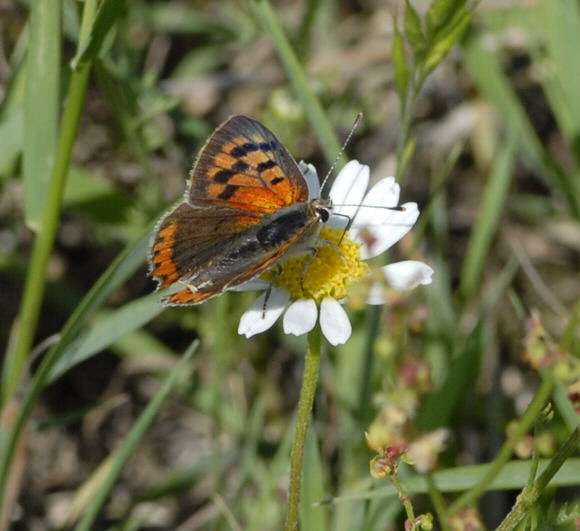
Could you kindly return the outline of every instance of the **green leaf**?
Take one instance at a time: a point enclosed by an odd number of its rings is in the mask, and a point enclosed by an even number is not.
[[[97,58],[101,51],[105,46],[106,39],[110,32],[114,27],[117,19],[124,11],[125,0],[104,0],[98,10],[89,33],[82,47],[80,47],[76,55],[71,62],[72,68],[76,70]]]
[[[38,230],[44,208],[57,142],[59,111],[60,41],[60,20],[61,12],[59,0],[38,0],[32,3],[30,15],[30,37],[27,50],[26,67],[26,96],[24,109],[23,148],[24,208],[26,224],[33,230]]]
[[[427,12],[427,37],[432,38],[449,20],[451,18],[458,15],[468,0],[434,0]]]
[[[405,101],[410,72],[406,62],[406,57],[404,45],[402,37],[396,25],[395,26],[395,30],[392,51],[392,58],[394,70],[395,85],[401,101]]]
[[[405,15],[405,33],[412,48],[416,54],[421,52],[425,43],[425,39],[422,28],[420,19],[416,11],[410,1],[406,0]]]
[[[425,59],[424,70],[425,74],[430,73],[444,58],[452,47],[461,39],[471,20],[472,12],[461,12],[449,22],[442,31],[438,33],[435,42],[429,50]]]
[[[420,408],[416,425],[420,431],[429,431],[439,427],[449,425],[453,415],[461,403],[467,389],[472,382],[478,367],[482,349],[483,333],[483,327],[480,322],[471,333],[462,349],[450,364],[447,378],[441,387],[430,394],[424,399]]]
[[[99,177],[84,169],[76,166],[71,166],[68,176],[63,203],[66,207],[74,209],[87,215],[100,224],[119,224],[124,222],[128,219],[130,210],[134,205],[130,198],[121,191],[115,189],[113,185],[108,181]]]

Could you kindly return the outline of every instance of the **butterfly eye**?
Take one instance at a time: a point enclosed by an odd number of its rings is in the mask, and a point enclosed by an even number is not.
[[[323,223],[325,223],[329,220],[330,216],[330,213],[328,209],[324,207],[318,207],[317,210],[319,217]]]

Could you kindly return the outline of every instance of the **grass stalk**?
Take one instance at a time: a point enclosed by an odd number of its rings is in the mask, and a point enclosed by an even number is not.
[[[547,373],[540,386],[535,396],[518,424],[517,428],[504,443],[483,478],[472,488],[461,495],[449,508],[448,512],[452,514],[472,504],[482,496],[509,459],[517,442],[532,426],[541,415],[542,410],[546,402],[551,395],[554,384],[554,380],[552,375]]]
[[[3,374],[3,389],[2,400],[5,404],[12,395],[17,386],[25,366],[34,341],[45,287],[46,270],[53,247],[59,223],[59,219],[67,176],[84,101],[91,64],[86,64],[73,71],[67,93],[66,104],[62,120],[54,165],[50,178],[46,200],[39,231],[35,240],[29,265],[26,276],[24,292],[17,319],[15,340],[12,348],[7,354]],[[96,1],[87,1],[83,15],[83,27],[87,27],[92,22]]]
[[[327,118],[323,109],[311,88],[304,70],[291,46],[277,17],[268,0],[254,0],[253,4],[255,12],[261,24],[270,37],[290,81],[308,116],[311,125],[318,137],[327,160],[332,163],[341,149],[333,128]]]
[[[525,516],[530,514],[530,510],[552,478],[562,466],[567,458],[577,451],[580,443],[580,428],[576,427],[561,447],[557,451],[550,461],[548,465],[540,475],[537,480],[528,487],[526,487],[518,497],[516,503],[506,517],[498,527],[496,531],[508,531],[514,529],[523,520]]]

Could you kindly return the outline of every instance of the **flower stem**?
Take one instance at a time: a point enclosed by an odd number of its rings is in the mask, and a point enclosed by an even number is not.
[[[284,528],[285,531],[294,531],[298,529],[299,507],[302,475],[304,452],[307,432],[316,390],[320,363],[321,343],[321,332],[318,325],[308,335],[308,349],[306,354],[304,372],[298,407],[294,440],[292,446],[291,454],[290,475],[287,516]]]

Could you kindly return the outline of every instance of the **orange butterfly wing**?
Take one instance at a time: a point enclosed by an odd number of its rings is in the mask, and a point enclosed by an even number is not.
[[[256,121],[244,116],[234,116],[218,127],[201,151],[198,159],[192,171],[190,189],[185,199],[192,204],[202,206],[208,203],[254,212],[268,213],[296,203],[306,201],[308,197],[307,185],[297,164],[282,144],[269,129]]]
[[[286,207],[307,201],[308,191],[305,180],[296,163],[272,132],[255,120],[242,116],[233,116],[217,128],[201,151],[191,173],[191,179],[183,201],[164,217],[157,226],[150,261],[150,274],[158,281],[158,288],[165,288],[180,280],[189,286],[185,289],[173,294],[165,301],[171,304],[195,304],[224,290],[227,284],[221,278],[205,292],[200,277],[207,278],[217,257],[227,249],[235,254],[237,248],[243,249],[243,242],[238,241],[243,231],[259,225],[264,217]],[[259,258],[259,272],[269,265],[265,257]],[[257,266],[250,263],[249,274]],[[188,280],[193,278],[199,279],[189,284]]]

